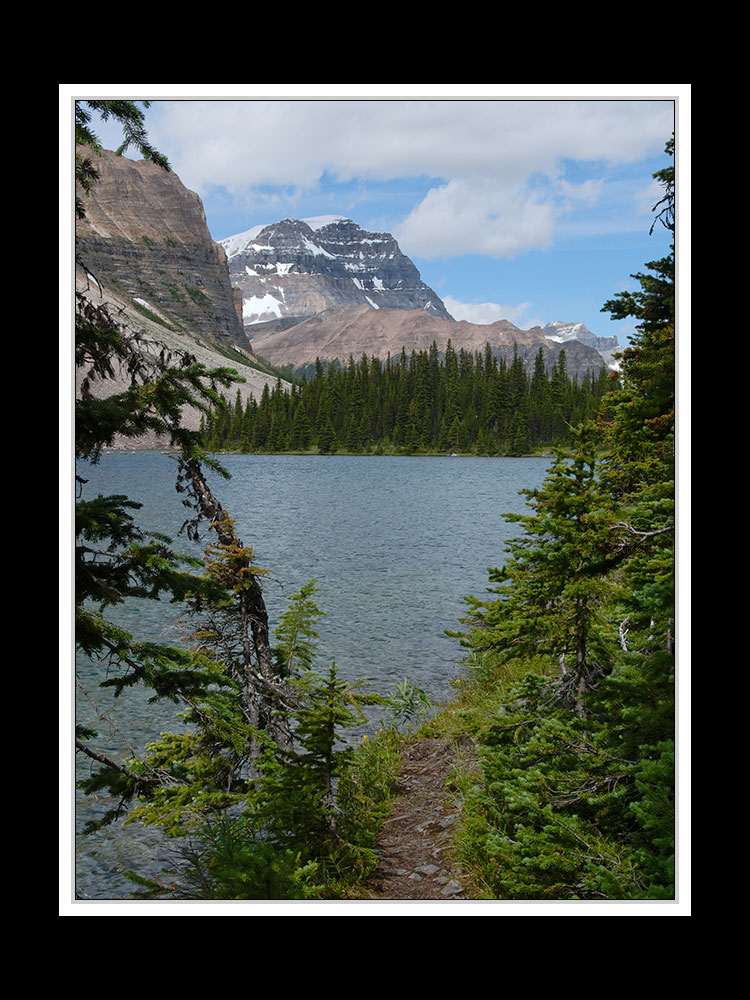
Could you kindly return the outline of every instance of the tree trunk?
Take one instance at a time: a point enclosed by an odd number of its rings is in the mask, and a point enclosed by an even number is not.
[[[260,583],[252,572],[243,575],[244,586],[238,593],[239,629],[239,641],[242,647],[244,664],[243,691],[247,715],[251,724],[267,731],[279,746],[286,748],[292,745],[285,713],[278,711],[284,707],[284,689],[275,669],[269,631],[268,616]],[[193,506],[198,515],[184,524],[190,537],[197,538],[197,523],[203,519],[207,520],[221,545],[240,550],[244,548],[234,529],[233,522],[211,491],[198,461],[182,459],[177,490],[190,492]],[[243,556],[241,569],[251,570],[250,558]]]

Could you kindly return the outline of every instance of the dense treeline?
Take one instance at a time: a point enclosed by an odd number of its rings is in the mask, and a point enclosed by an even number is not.
[[[568,374],[564,349],[548,371],[541,346],[530,375],[516,350],[510,363],[494,355],[489,343],[483,352],[456,351],[449,341],[443,358],[434,342],[430,349],[384,360],[364,355],[357,364],[352,356],[346,366],[317,362],[313,372],[285,391],[280,379],[271,390],[267,385],[259,401],[251,397],[244,406],[239,395],[209,419],[204,429],[206,448],[215,451],[268,452],[303,451],[363,453],[392,451],[405,454],[458,452],[497,455],[520,455],[569,440],[571,428],[592,417],[612,383],[607,368],[588,373],[580,382]]]
[[[457,713],[461,736],[472,735],[481,772],[467,777],[461,849],[464,862],[488,897],[506,899],[675,899],[675,686],[678,643],[675,610],[675,406],[674,244],[669,254],[633,276],[641,286],[636,293],[620,293],[602,308],[616,317],[635,316],[637,335],[622,355],[619,387],[608,396],[597,420],[579,425],[573,447],[556,458],[541,489],[526,492],[528,513],[505,516],[523,530],[508,547],[504,565],[490,572],[490,598],[466,597],[470,609],[461,638],[469,649],[471,687]],[[655,175],[666,187],[657,218],[674,232],[674,170],[669,167]]]

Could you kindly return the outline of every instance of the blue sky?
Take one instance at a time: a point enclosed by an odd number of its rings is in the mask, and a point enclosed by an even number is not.
[[[667,232],[658,226],[650,237],[651,209],[661,194],[651,175],[668,163],[663,147],[673,131],[676,108],[681,111],[678,143],[688,130],[689,85],[614,85],[599,91],[576,85],[543,85],[538,94],[528,87],[430,85],[389,96],[382,88],[353,86],[344,93],[329,85],[284,85],[270,89],[206,87],[191,93],[174,87],[161,96],[148,85],[69,85],[67,98],[117,97],[153,100],[145,118],[151,142],[167,157],[183,183],[202,197],[211,236],[217,241],[263,223],[328,214],[346,215],[365,229],[391,232],[455,317],[486,323],[505,317],[523,328],[555,320],[583,322],[592,332],[625,342],[633,324],[612,319],[600,309],[616,292],[637,286],[629,276],[668,251]],[[120,134],[93,123],[104,146],[114,149]]]

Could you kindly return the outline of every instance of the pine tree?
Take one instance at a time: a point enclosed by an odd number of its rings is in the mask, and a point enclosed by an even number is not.
[[[527,454],[531,448],[531,437],[529,431],[528,422],[522,410],[520,409],[513,414],[509,432],[508,449],[508,455],[513,456],[521,456]]]
[[[298,687],[302,695],[294,715],[295,744],[293,749],[285,750],[270,744],[261,768],[262,778],[255,806],[256,812],[273,843],[280,848],[298,854],[304,860],[333,858],[341,842],[340,820],[335,787],[351,756],[351,748],[337,744],[339,729],[362,720],[362,716],[353,710],[348,685],[339,678],[332,663],[326,678],[309,672],[301,676]]]
[[[331,454],[337,450],[337,440],[335,430],[329,414],[324,410],[319,416],[320,423],[317,434],[317,443],[318,449],[321,454]]]
[[[606,499],[597,483],[595,443],[591,427],[582,427],[578,433],[578,447],[571,459],[559,452],[540,490],[522,491],[533,514],[505,514],[506,521],[523,526],[523,535],[507,544],[509,554],[502,568],[491,571],[491,591],[499,596],[491,602],[468,599],[474,613],[468,644],[483,651],[490,649],[506,657],[532,659],[544,656],[550,666],[559,665],[561,673],[560,686],[572,707],[581,709],[581,695],[608,669],[610,657],[606,645],[606,625],[600,621],[598,609],[602,599],[602,585],[596,576],[609,548],[609,521],[604,514]]]
[[[304,402],[300,402],[296,407],[292,423],[292,428],[290,434],[290,447],[294,450],[306,450],[310,445],[312,438],[312,429],[311,425]]]
[[[318,588],[315,579],[309,581],[290,597],[287,610],[281,615],[275,631],[276,645],[274,652],[279,676],[291,676],[300,671],[312,669],[317,649],[315,640],[319,638],[319,634],[315,629],[315,623],[323,613],[317,605],[315,598]]]
[[[491,572],[493,600],[467,599],[472,612],[461,640],[481,655],[482,668],[499,683],[493,715],[481,749],[484,789],[473,858],[496,897],[519,899],[674,899],[674,779],[675,757],[674,482],[673,289],[644,279],[642,295],[627,300],[641,321],[636,343],[623,354],[620,386],[608,393],[596,426],[586,423],[576,430],[572,455],[559,454],[541,489],[527,492],[531,513],[506,518],[523,526],[524,533],[508,545],[509,557],[502,568]],[[661,210],[667,223],[674,219],[669,170],[659,173],[668,190]],[[588,391],[567,382],[567,402]],[[556,389],[565,392],[564,368],[557,366]]]

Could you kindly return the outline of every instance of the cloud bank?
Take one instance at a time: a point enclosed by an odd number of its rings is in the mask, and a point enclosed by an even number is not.
[[[576,172],[574,179],[566,175],[566,164],[595,164],[603,176],[607,166],[634,163],[647,156],[660,154],[674,126],[672,101],[582,100],[448,100],[426,101],[258,100],[156,101],[149,114],[150,134],[156,148],[168,150],[171,162],[185,184],[202,195],[220,189],[236,199],[271,198],[280,187],[290,197],[316,192],[325,180],[335,183],[363,183],[412,178],[422,179],[417,202],[392,228],[406,254],[428,258],[474,253],[509,259],[525,250],[550,246],[560,220],[576,205],[593,204],[602,194],[602,181]]]
[[[451,296],[444,296],[443,301],[447,309],[454,319],[467,321],[474,324],[487,325],[502,320],[507,320],[521,328],[527,328],[535,324],[529,317],[529,312],[532,307],[531,302],[524,302],[518,305],[505,305],[491,302],[475,303],[464,303]]]

